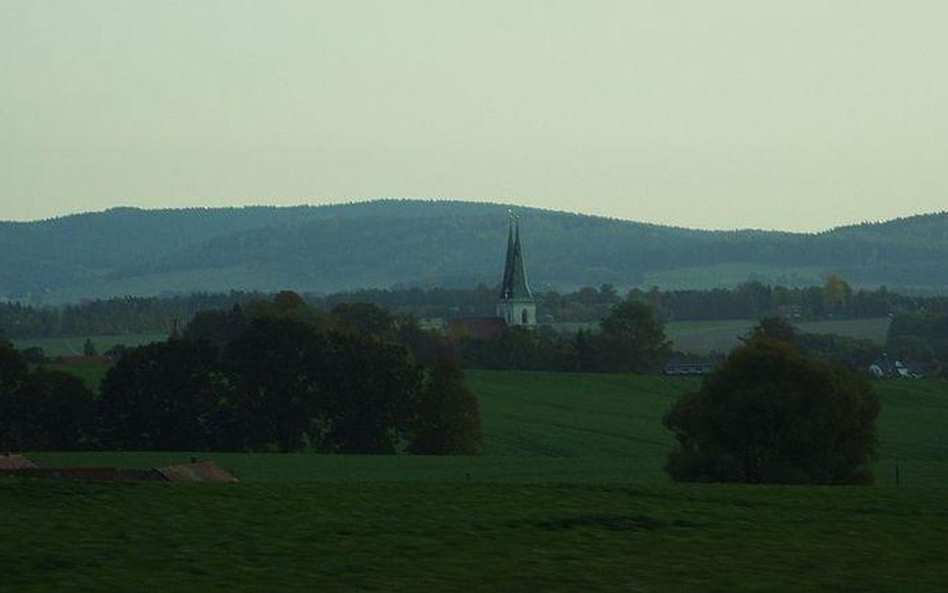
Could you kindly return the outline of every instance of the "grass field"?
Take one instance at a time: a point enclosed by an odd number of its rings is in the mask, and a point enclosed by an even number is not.
[[[481,456],[457,458],[400,456],[393,457],[312,455],[216,454],[211,456],[245,480],[303,481],[312,480],[345,481],[468,481],[669,484],[662,465],[674,441],[660,420],[677,396],[700,385],[698,379],[650,376],[484,371],[468,371],[468,381],[479,397],[483,415],[484,445]],[[889,380],[875,383],[883,399],[883,411],[878,423],[882,449],[876,477],[880,486],[894,486],[895,468],[898,464],[903,485],[948,488],[948,401],[948,385],[941,382]],[[38,453],[35,457],[46,464],[148,467],[186,460],[189,453]]]
[[[665,330],[675,349],[688,353],[707,354],[714,351],[725,353],[739,343],[739,336],[746,335],[755,324],[757,320],[722,320],[720,321],[693,321],[673,322],[665,324]],[[830,320],[795,323],[796,327],[803,333],[826,333],[870,340],[879,344],[885,344],[890,318],[880,318],[845,320]]]
[[[647,487],[568,484],[528,485],[519,484],[277,483],[260,482],[230,485],[100,484],[0,481],[0,552],[4,590],[52,589],[219,590],[555,590],[732,590],[736,589],[937,590],[948,584],[948,568],[944,556],[948,534],[948,496],[944,490],[875,490],[868,488],[755,488],[732,486]]]
[[[330,456],[307,454],[199,454],[235,471],[242,483],[231,485],[99,484],[0,479],[0,590],[81,588],[264,589],[610,589],[786,589],[939,590],[948,584],[948,385],[931,381],[890,381],[876,384],[884,400],[879,432],[883,441],[878,487],[781,487],[674,485],[661,470],[672,440],[659,421],[674,398],[698,385],[695,379],[632,376],[470,371],[469,381],[481,400],[485,435],[484,454],[476,457]],[[188,453],[49,453],[33,455],[40,463],[146,467],[187,460]],[[902,488],[894,488],[894,465],[901,467]]]

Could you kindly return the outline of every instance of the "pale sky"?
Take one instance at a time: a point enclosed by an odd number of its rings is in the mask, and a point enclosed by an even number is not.
[[[200,1],[0,0],[0,219],[33,219],[118,205],[162,207],[321,203],[389,197],[495,200],[644,221],[707,228],[753,227],[804,230],[948,209],[948,2],[843,0],[465,1]]]

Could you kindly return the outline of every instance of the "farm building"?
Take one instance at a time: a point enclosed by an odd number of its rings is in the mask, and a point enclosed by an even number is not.
[[[25,456],[8,453],[4,455],[0,456],[0,471],[11,471],[16,470],[29,469],[38,467],[34,462]]]
[[[230,483],[238,481],[231,473],[225,470],[213,462],[195,462],[193,463],[167,466],[160,468],[154,470],[166,480],[173,482],[211,482]]]
[[[75,467],[53,468],[39,467],[26,457],[8,454],[0,457],[0,475],[38,478],[114,482],[136,482],[141,481],[227,483],[238,482],[233,475],[213,462],[195,462],[149,469],[134,469],[107,467]]]

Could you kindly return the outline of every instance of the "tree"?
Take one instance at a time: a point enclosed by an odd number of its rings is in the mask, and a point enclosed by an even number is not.
[[[246,315],[251,319],[288,319],[305,324],[317,329],[324,330],[328,327],[326,316],[323,312],[311,306],[297,293],[290,291],[282,291],[274,296],[272,301],[261,299],[254,300],[246,305]]]
[[[238,449],[296,451],[321,438],[323,424],[319,420],[327,407],[328,378],[331,364],[336,363],[326,334],[303,322],[287,318],[258,318],[225,349],[224,366],[234,379],[234,394],[231,423],[227,431],[230,447]]]
[[[83,352],[84,356],[88,356],[89,357],[97,355],[97,351],[95,346],[91,339],[92,338],[87,338],[83,346]]]
[[[69,450],[89,442],[93,395],[81,380],[65,373],[40,369],[30,373],[25,362],[8,342],[0,340],[0,450],[46,449]]]
[[[207,342],[219,352],[223,351],[226,346],[246,329],[249,323],[241,307],[236,304],[229,310],[209,310],[199,311],[186,326],[182,335],[183,339],[196,342],[201,341]]]
[[[849,301],[852,294],[852,290],[848,284],[836,274],[829,274],[825,280],[823,290],[823,301],[825,310],[831,314],[844,311]]]
[[[421,380],[421,369],[413,363],[407,350],[401,346],[384,343],[370,337],[332,334],[332,363],[325,378],[328,389],[328,405],[325,411],[326,430],[320,443],[322,449],[328,452],[368,454],[395,454],[397,445],[407,430],[413,401]]]
[[[387,339],[392,337],[395,325],[393,316],[387,311],[373,304],[365,303],[341,303],[334,306],[330,314],[333,328],[339,332],[357,335],[372,336]]]
[[[662,325],[657,318],[652,307],[636,298],[629,298],[613,307],[610,314],[601,323],[601,332],[597,334],[585,334],[577,337],[576,345],[577,355],[584,370],[608,372],[642,372],[653,370],[662,364],[670,353],[670,344],[665,335]]]
[[[32,414],[29,407],[31,401],[24,395],[23,386],[29,376],[28,366],[13,346],[0,335],[0,449],[7,451],[21,449],[27,442],[30,432],[36,429],[32,422]]]
[[[804,356],[787,343],[766,339],[759,339],[734,349],[724,364],[706,378],[698,392],[683,396],[664,417],[664,425],[674,433],[678,444],[670,455],[667,470],[677,481],[840,484],[869,483],[873,479],[869,465],[876,452],[875,420],[881,405],[867,381],[846,371]]]
[[[102,439],[106,445],[127,449],[152,450],[206,450],[215,446],[222,421],[220,413],[228,400],[228,380],[217,371],[216,352],[207,343],[175,340],[131,349],[108,371],[102,383],[100,404]]]
[[[44,369],[40,368],[31,373],[23,387],[24,396],[28,401],[31,420],[34,430],[30,433],[28,442],[21,444],[23,449],[66,451],[90,446],[94,438],[93,414],[94,410],[94,395],[81,379],[65,372]]]
[[[443,355],[435,363],[415,401],[412,425],[412,436],[408,451],[413,454],[468,455],[475,454],[482,441],[480,411],[476,396],[465,384],[462,370],[453,358]]]
[[[749,340],[764,339],[770,339],[785,342],[790,344],[794,343],[797,337],[797,331],[794,326],[782,318],[778,317],[767,317],[761,319],[758,323],[751,331],[748,337]]]

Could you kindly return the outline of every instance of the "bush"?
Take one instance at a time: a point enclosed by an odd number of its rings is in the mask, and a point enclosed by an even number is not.
[[[735,349],[724,364],[706,378],[698,392],[686,395],[675,404],[664,419],[665,426],[674,433],[679,446],[670,454],[667,470],[676,481],[814,484],[859,484],[873,481],[869,464],[875,456],[877,442],[874,423],[881,405],[867,381],[848,372],[802,355],[789,344],[762,338]]]

